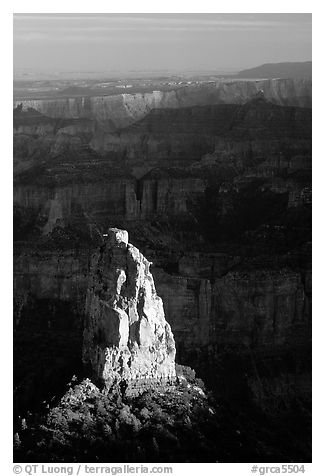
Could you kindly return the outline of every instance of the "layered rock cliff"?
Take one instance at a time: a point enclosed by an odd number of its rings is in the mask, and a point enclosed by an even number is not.
[[[96,129],[84,135],[73,131],[69,134],[62,131],[60,122],[36,114],[20,112],[15,115],[15,178],[14,201],[17,206],[30,209],[42,216],[47,216],[47,223],[43,229],[45,233],[50,232],[57,220],[68,222],[83,215],[89,220],[97,222],[105,217],[130,220],[143,219],[161,215],[178,216],[189,214],[189,200],[203,194],[210,183],[221,183],[242,174],[251,181],[254,177],[271,179],[275,175],[286,181],[289,174],[291,182],[285,183],[282,189],[292,192],[292,201],[299,197],[306,184],[295,176],[297,171],[310,169],[311,141],[311,111],[307,109],[276,106],[262,98],[256,98],[243,106],[225,105],[151,111],[145,118],[132,126],[117,133],[97,134]],[[49,124],[50,130],[42,129],[45,123]]]

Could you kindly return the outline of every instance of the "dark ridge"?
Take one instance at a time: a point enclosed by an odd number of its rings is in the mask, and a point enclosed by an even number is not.
[[[312,77],[312,61],[307,61],[305,62],[294,62],[272,63],[267,63],[257,67],[243,70],[237,73],[237,78],[257,78],[255,79],[279,78],[283,79],[288,78],[299,78],[303,77],[310,78]]]
[[[198,106],[173,109],[153,109],[143,119],[124,129],[120,129],[118,133],[164,134],[193,134],[222,136],[231,134],[242,138],[246,135],[249,139],[255,132],[258,136],[280,138],[284,136],[299,138],[311,138],[311,109],[292,106],[280,106],[266,100],[262,92],[254,96],[243,105],[227,104],[221,104],[209,106]]]
[[[68,125],[87,124],[85,125],[91,124],[91,120],[87,118],[55,118],[47,116],[41,113],[35,109],[30,107],[25,110],[23,107],[22,103],[13,109],[13,123],[14,127],[25,126],[36,126],[48,124],[54,126],[56,130],[63,127],[70,126]]]

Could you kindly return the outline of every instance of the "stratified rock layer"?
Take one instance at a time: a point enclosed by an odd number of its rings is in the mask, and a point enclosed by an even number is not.
[[[279,105],[293,105],[303,107],[311,107],[312,81],[308,78],[289,79],[272,79],[253,81],[238,80],[234,81],[217,81],[212,84],[188,85],[176,90],[166,91],[154,91],[146,93],[126,94],[121,94],[110,96],[57,98],[53,99],[22,99],[14,100],[14,108],[22,104],[24,110],[31,108],[51,118],[88,119],[94,119],[112,129],[125,127],[145,117],[151,110],[159,108],[177,108],[218,104],[243,104],[262,89],[266,98]]]
[[[86,365],[90,365],[95,378],[104,383],[107,388],[124,382],[138,387],[153,382],[167,382],[175,379],[175,343],[170,326],[165,319],[162,300],[156,293],[153,277],[149,270],[150,263],[137,248],[128,243],[128,231],[111,228],[107,235],[106,242],[94,258],[91,281],[87,292],[86,311],[86,321],[83,348],[83,360]]]

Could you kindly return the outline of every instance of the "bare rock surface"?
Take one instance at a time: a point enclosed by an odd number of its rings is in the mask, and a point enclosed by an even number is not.
[[[128,242],[128,231],[111,228],[105,238],[105,242],[93,260],[91,281],[87,292],[86,309],[86,319],[83,348],[83,360],[86,365],[90,365],[95,378],[109,388],[116,384],[139,387],[154,383],[172,382],[176,378],[175,365],[175,344],[171,328],[165,318],[162,299],[157,295],[153,278],[149,269],[151,263],[142,255],[138,249]]]

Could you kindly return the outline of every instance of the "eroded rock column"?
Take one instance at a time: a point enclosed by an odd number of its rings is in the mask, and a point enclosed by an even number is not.
[[[103,382],[107,388],[123,382],[129,385],[139,386],[157,382],[172,382],[175,378],[175,343],[171,329],[165,318],[162,299],[157,295],[152,275],[149,269],[151,263],[142,255],[138,249],[128,242],[128,231],[113,228],[109,230],[104,244],[93,259],[91,279],[87,293],[86,308],[86,318],[83,347],[83,362],[91,367],[94,377]]]

